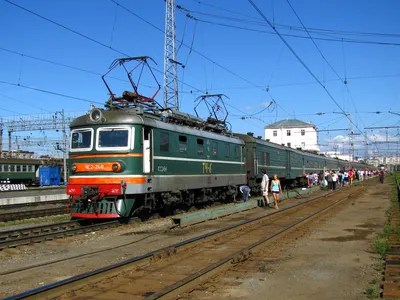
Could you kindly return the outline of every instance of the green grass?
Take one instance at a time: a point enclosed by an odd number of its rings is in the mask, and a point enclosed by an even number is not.
[[[375,241],[375,249],[376,251],[381,257],[383,260],[386,256],[387,252],[389,249],[390,245],[388,239],[384,237],[378,237]]]
[[[375,285],[369,285],[366,289],[365,293],[368,299],[376,299],[380,297],[380,293],[378,289]]]
[[[395,183],[395,175],[388,177],[388,182],[394,185],[390,193],[391,207],[385,211],[385,216],[387,220],[384,226],[383,231],[375,240],[373,246],[376,252],[379,254],[380,258],[374,266],[374,270],[377,271],[378,277],[372,280],[365,290],[365,294],[368,299],[376,299],[380,298],[380,291],[379,282],[382,280],[381,275],[383,270],[385,266],[384,260],[390,247],[389,239],[389,235],[394,234],[400,234],[400,226],[394,227],[390,226],[391,217],[394,210],[400,209],[399,201],[398,197],[397,186]],[[398,181],[400,178],[398,175]]]

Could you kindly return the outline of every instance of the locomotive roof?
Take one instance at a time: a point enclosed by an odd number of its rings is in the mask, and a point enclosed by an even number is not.
[[[104,118],[104,122],[96,122],[91,120],[90,113],[79,117],[73,120],[70,125],[70,129],[74,129],[80,127],[107,126],[127,124],[138,124],[145,125],[150,127],[168,130],[185,134],[198,136],[206,138],[219,140],[221,141],[240,144],[244,144],[244,142],[239,138],[232,135],[227,135],[206,131],[191,127],[182,125],[164,122],[162,119],[156,116],[148,114],[140,114],[127,110],[101,110]]]

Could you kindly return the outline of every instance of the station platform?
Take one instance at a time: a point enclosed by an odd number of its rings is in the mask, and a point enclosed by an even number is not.
[[[0,192],[0,206],[27,203],[42,202],[68,199],[68,195],[64,192],[66,191],[64,186],[60,187],[31,189],[22,191],[18,191]]]

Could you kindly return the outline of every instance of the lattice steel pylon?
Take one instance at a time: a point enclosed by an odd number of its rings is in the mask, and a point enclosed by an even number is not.
[[[178,94],[178,76],[177,71],[176,48],[176,37],[175,14],[175,0],[166,0],[165,32],[164,67],[164,104],[165,108],[170,108],[174,110],[179,110]]]

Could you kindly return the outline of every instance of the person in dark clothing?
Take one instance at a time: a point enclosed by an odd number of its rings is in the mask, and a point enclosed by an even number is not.
[[[332,190],[333,188],[333,179],[332,174],[330,171],[326,177],[326,179],[328,183],[328,190]]]
[[[379,173],[379,175],[380,183],[383,184],[384,182],[384,172],[382,169]]]

